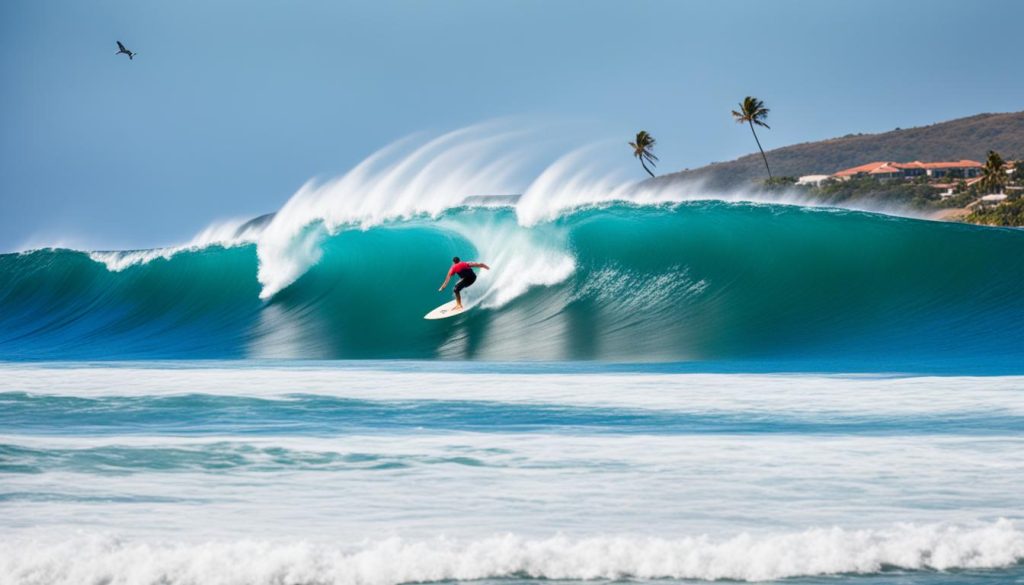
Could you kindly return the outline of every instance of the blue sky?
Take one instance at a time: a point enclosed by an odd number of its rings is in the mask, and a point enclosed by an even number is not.
[[[118,1],[4,0],[0,12],[0,251],[46,242],[109,248],[162,245],[184,240],[213,220],[275,211],[307,178],[337,176],[385,144],[418,131],[441,132],[505,116],[571,122],[565,141],[623,140],[623,165],[635,165],[624,143],[641,127],[658,137],[659,173],[730,159],[754,150],[748,130],[733,124],[728,112],[744,95],[755,94],[770,106],[772,130],[761,134],[766,148],[846,134],[915,126],[977,113],[1024,110],[1024,76],[1019,74],[1024,1],[834,1],[724,2],[520,1],[514,2],[420,1]],[[114,54],[117,38],[140,54],[133,62]]]

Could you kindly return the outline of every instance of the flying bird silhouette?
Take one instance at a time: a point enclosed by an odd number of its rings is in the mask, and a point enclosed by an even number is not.
[[[128,49],[123,45],[121,41],[116,41],[117,45],[119,49],[115,54],[116,55],[120,54],[124,54],[128,55],[129,59],[133,61],[133,57],[136,53]]]

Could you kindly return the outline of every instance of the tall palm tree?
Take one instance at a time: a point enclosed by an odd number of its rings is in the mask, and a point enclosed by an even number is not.
[[[758,147],[761,152],[770,180],[772,176],[768,162],[753,125],[762,126],[769,129],[771,128],[764,122],[770,110],[765,107],[763,101],[751,96],[747,96],[739,105],[740,111],[732,111],[735,121],[740,124],[747,123],[750,127]]]
[[[1005,163],[999,154],[991,150],[988,153],[987,159],[982,171],[983,177],[982,183],[989,192],[997,192],[1001,191],[1001,187],[1006,183],[1007,176],[1005,170]]]
[[[639,159],[644,169],[652,178],[656,176],[653,173],[647,166],[645,162],[650,162],[651,166],[656,166],[656,162],[659,158],[653,154],[652,150],[657,141],[646,131],[642,130],[636,134],[635,142],[628,143],[633,149],[634,156]]]

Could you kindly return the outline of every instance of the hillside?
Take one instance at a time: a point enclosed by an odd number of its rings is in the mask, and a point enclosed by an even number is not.
[[[873,161],[928,161],[970,159],[983,161],[989,149],[997,150],[1006,160],[1024,159],[1024,112],[998,114],[982,114],[916,128],[902,129],[876,134],[860,134],[816,142],[804,143],[766,151],[774,176],[796,176],[821,173],[826,174]],[[728,162],[716,163],[696,169],[663,175],[654,181],[702,180],[711,189],[727,189],[742,186],[765,178],[765,171],[759,152]]]

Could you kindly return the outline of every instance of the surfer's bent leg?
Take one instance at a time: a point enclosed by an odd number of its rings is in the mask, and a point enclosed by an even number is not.
[[[461,290],[471,285],[475,282],[476,278],[474,277],[472,278],[461,278],[454,288],[454,293],[456,300],[456,306],[460,308],[462,307],[461,294]]]
[[[461,278],[454,288],[457,297],[461,290],[471,285],[475,282],[476,278],[475,277]]]

